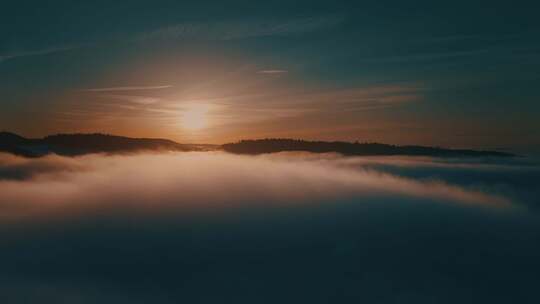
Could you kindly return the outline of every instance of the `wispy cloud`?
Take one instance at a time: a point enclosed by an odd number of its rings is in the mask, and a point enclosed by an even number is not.
[[[304,90],[293,88],[288,88],[272,90],[262,90],[255,94],[241,94],[228,96],[214,101],[227,105],[241,105],[245,109],[253,108],[256,109],[278,108],[289,109],[311,109],[315,110],[334,109],[337,103],[341,106],[338,108],[346,111],[353,109],[371,109],[375,107],[381,107],[396,106],[407,102],[411,102],[421,100],[427,88],[419,84],[411,83],[398,84],[376,85],[359,87],[339,88],[331,88]]]
[[[487,48],[488,49],[480,49],[461,51],[438,52],[426,53],[421,53],[402,55],[398,55],[378,57],[365,58],[360,61],[366,62],[385,63],[413,62],[425,61],[443,59],[464,57],[471,56],[478,56],[487,54],[491,53],[495,50],[492,47],[491,49]]]
[[[150,96],[144,96],[126,95],[106,94],[107,95],[102,95],[102,97],[116,99],[126,101],[137,104],[146,105],[153,104],[158,102],[162,99],[161,98]]]
[[[83,89],[79,91],[94,92],[107,92],[122,91],[126,91],[147,90],[155,90],[171,88],[173,86],[171,85],[158,85],[156,86],[121,86],[117,87],[95,88]]]
[[[330,15],[326,16],[307,17],[283,20],[257,20],[203,23],[181,23],[145,32],[136,36],[136,40],[157,39],[191,39],[214,40],[231,40],[269,36],[285,36],[306,33],[333,27],[339,25],[345,18],[340,15]]]
[[[17,58],[21,57],[25,57],[50,54],[67,51],[79,48],[84,45],[65,45],[63,46],[53,46],[45,48],[40,49],[28,50],[22,50],[13,52],[6,54],[0,54],[0,63],[6,61]]]
[[[133,40],[138,41],[152,39],[185,39],[208,40],[231,40],[269,36],[285,36],[306,33],[334,27],[340,24],[344,20],[344,16],[340,15],[327,15],[323,16],[316,16],[279,20],[254,20],[211,22],[188,23],[179,23],[163,27],[134,34],[133,38],[123,37],[119,40]],[[0,63],[16,58],[51,54],[80,48],[90,45],[87,43],[72,45],[54,45],[42,48],[34,49],[25,49],[2,54],[0,52]],[[122,87],[118,88],[110,88],[112,90],[130,90],[137,89],[137,87]],[[102,43],[107,40],[107,37],[103,37]],[[109,88],[103,88],[103,92]]]
[[[109,101],[105,103],[92,103],[96,108],[91,111],[104,111],[109,115],[121,117],[143,117],[164,120],[177,118],[182,111],[182,106],[187,103],[212,105],[212,121],[219,124],[235,123],[239,121],[256,123],[262,121],[296,117],[303,117],[332,112],[353,112],[378,110],[422,100],[425,88],[415,84],[395,84],[388,85],[348,88],[339,88],[303,91],[294,89],[277,89],[263,86],[255,88],[253,92],[241,90],[222,96],[209,97],[205,95],[197,97],[197,93],[190,98],[170,96],[115,94],[104,94],[99,96]]]
[[[288,71],[287,70],[275,69],[270,69],[268,70],[261,70],[256,73],[261,74],[281,74],[288,73]]]

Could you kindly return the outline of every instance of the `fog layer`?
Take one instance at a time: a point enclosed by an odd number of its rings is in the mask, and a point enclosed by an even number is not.
[[[0,154],[0,293],[3,303],[361,303],[538,303],[537,283],[540,279],[540,223],[537,210],[539,167],[529,160],[476,160],[393,157],[351,158],[334,155],[291,153],[256,156],[240,156],[217,152],[189,152],[115,156],[95,155],[72,158],[53,156],[36,159],[27,159]]]

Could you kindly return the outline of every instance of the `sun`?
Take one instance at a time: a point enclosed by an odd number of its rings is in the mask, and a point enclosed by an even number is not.
[[[193,105],[188,108],[182,113],[181,122],[183,128],[189,130],[196,131],[207,127],[208,123],[207,115],[208,111],[207,107],[202,106],[198,105]]]

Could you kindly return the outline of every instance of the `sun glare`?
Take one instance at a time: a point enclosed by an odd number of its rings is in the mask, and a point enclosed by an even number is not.
[[[197,105],[193,105],[188,108],[182,115],[181,122],[183,128],[189,130],[199,130],[204,128],[208,125],[207,116],[208,108],[203,106]]]

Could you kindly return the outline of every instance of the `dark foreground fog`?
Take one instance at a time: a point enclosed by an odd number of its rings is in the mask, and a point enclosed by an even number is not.
[[[389,157],[346,158],[335,155],[281,154],[251,157],[212,152],[115,156],[94,155],[75,158],[52,156],[39,159],[24,159],[5,154],[0,154],[0,303],[538,303],[540,299],[540,166],[525,158],[471,160]]]

